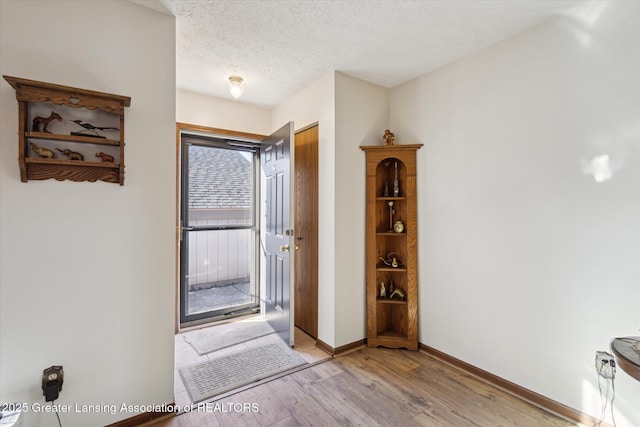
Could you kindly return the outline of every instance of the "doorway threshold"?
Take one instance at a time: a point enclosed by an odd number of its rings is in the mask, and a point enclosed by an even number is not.
[[[227,323],[261,316],[261,311],[260,307],[251,307],[253,308],[238,309],[230,311],[219,316],[204,318],[204,319],[187,322],[180,324],[179,333],[186,332],[197,329],[219,325]]]

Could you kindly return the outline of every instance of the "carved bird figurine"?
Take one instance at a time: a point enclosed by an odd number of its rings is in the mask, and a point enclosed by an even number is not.
[[[84,122],[80,120],[73,120],[75,123],[82,127],[87,131],[91,131],[97,133],[97,130],[103,131],[106,130],[119,130],[119,128],[113,127],[102,127],[93,125],[87,122]]]

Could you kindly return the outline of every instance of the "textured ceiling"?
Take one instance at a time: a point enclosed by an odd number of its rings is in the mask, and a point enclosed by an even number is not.
[[[178,88],[230,99],[227,84],[229,75],[241,75],[244,79],[245,92],[239,101],[262,106],[274,106],[332,69],[390,88],[561,14],[587,2],[579,0],[429,0],[415,1],[381,0],[342,1],[320,0],[275,0],[255,1],[233,0],[131,0],[139,4],[176,15],[176,72]]]

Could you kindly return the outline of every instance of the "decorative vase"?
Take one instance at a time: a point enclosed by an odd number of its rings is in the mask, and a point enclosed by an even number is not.
[[[395,222],[394,227],[394,231],[397,233],[402,233],[404,230],[404,224],[402,223],[403,222],[399,220]]]

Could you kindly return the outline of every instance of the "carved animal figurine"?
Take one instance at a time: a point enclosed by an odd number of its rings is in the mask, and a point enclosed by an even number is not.
[[[85,132],[89,131],[98,134],[98,130],[102,131],[107,130],[119,130],[119,128],[113,127],[102,127],[93,125],[87,122],[84,122],[80,120],[73,120],[73,122],[86,129],[80,132]]]
[[[403,266],[404,264],[400,259],[400,255],[392,252],[388,254],[386,258],[378,257],[378,259],[382,261],[386,266],[390,266],[394,268],[397,268]]]
[[[383,140],[384,140],[386,145],[394,145],[395,135],[388,129],[384,131]]]
[[[68,149],[61,150],[58,148],[55,149],[60,152],[70,160],[78,160],[82,161],[84,160],[84,156],[80,153],[72,151]]]
[[[51,150],[44,148],[40,147],[33,143],[30,143],[31,149],[34,153],[38,154],[39,158],[44,158],[55,159],[56,157],[55,153]]]
[[[46,118],[40,116],[36,116],[33,120],[32,130],[37,132],[41,130],[40,129],[40,125],[42,125],[42,129],[41,131],[47,133],[51,133],[47,128],[50,122],[54,120],[62,121],[62,117],[58,114],[52,111],[50,116]]]
[[[392,292],[389,298],[392,299],[397,295],[398,296],[400,300],[404,300],[406,297],[406,295],[404,291],[398,288],[399,289],[395,289],[393,293]]]
[[[380,297],[384,298],[387,295],[385,286],[384,281],[381,281],[380,293]]]
[[[101,159],[102,162],[109,162],[113,163],[114,161],[114,157],[108,154],[101,152],[95,154],[95,156]]]

